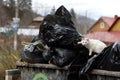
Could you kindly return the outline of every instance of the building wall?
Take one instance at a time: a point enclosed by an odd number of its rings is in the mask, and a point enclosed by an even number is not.
[[[101,19],[97,21],[91,28],[89,32],[98,31],[107,31],[109,28],[108,24],[105,23],[107,22],[105,22]],[[102,26],[101,28],[101,24],[104,24],[103,28]]]
[[[36,28],[39,29],[40,25],[41,25],[41,21],[31,21],[33,22],[29,25],[32,26],[34,27],[32,28]]]
[[[113,26],[110,30],[111,31],[120,31],[120,18]]]

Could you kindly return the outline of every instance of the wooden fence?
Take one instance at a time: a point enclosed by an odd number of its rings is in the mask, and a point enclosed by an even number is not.
[[[0,80],[21,80],[21,74],[20,70],[16,69],[12,69],[8,70],[4,70],[0,71]]]

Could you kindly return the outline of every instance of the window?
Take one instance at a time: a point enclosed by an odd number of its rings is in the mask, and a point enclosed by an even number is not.
[[[104,22],[101,22],[100,24],[100,28],[104,28]]]

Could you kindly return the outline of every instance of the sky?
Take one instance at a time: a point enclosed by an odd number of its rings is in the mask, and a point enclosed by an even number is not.
[[[32,2],[33,6],[32,6],[34,11],[43,15],[49,14],[50,11],[54,6],[55,8],[56,9],[62,5],[64,5],[70,12],[70,8],[71,9],[73,8],[76,13],[80,15],[86,16],[97,20],[98,19],[102,16],[114,17],[114,15],[116,15],[120,16],[120,0],[32,0]]]

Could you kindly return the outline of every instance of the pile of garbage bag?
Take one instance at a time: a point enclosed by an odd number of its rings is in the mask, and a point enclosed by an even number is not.
[[[79,40],[81,40],[82,36],[82,35],[79,34],[76,30],[72,21],[71,20],[71,16],[69,12],[62,6],[56,11],[55,15],[47,15],[44,19],[40,27],[40,30],[39,35],[43,37],[43,39],[48,46],[53,47],[62,47],[69,48],[73,49],[75,46],[75,42]]]
[[[74,23],[72,22],[72,18],[68,10],[63,6],[62,6],[58,8],[54,15],[47,15],[42,22],[41,26],[40,24],[39,35],[32,40],[29,44],[24,46],[22,50],[21,55],[22,60],[27,62],[30,63],[44,63],[48,64],[49,63],[57,65],[55,66],[63,67],[67,65],[70,65],[70,73],[67,80],[79,80],[80,76],[92,70],[93,69],[100,69],[111,70],[115,70],[120,71],[120,49],[119,51],[120,46],[120,42],[117,42],[112,44],[104,49],[99,55],[90,57],[89,55],[89,51],[85,47],[80,44],[78,46],[77,42],[82,40],[82,39],[84,36],[77,32],[76,28],[74,27]],[[80,80],[88,80],[83,78]],[[72,78],[70,78],[74,76],[75,76],[74,79]],[[73,66],[76,65],[78,66]]]
[[[76,55],[77,57],[77,53],[78,55],[81,48],[82,51],[82,46],[79,45],[79,46],[76,44],[78,40],[79,42],[83,36],[78,33],[75,28],[73,22],[72,22],[70,13],[66,9],[64,6],[62,6],[59,8],[58,9],[54,15],[47,15],[44,19],[40,27],[39,37],[40,36],[41,36],[43,40],[47,45],[49,48],[49,50],[45,49],[47,50],[44,51],[48,53],[44,53],[43,51],[43,55],[45,58],[49,56],[49,59],[46,60],[50,60],[50,62],[58,66],[62,67],[68,64],[73,60]]]

